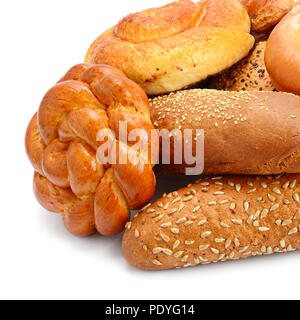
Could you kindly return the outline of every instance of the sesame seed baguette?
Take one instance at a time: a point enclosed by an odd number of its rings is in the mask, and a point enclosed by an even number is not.
[[[194,155],[198,137],[195,129],[204,129],[205,140],[204,151],[204,174],[243,174],[252,175],[279,174],[283,172],[290,173],[300,173],[300,97],[291,94],[274,92],[229,92],[213,90],[206,90],[193,89],[169,94],[171,95],[157,97],[151,100],[151,120],[157,130],[166,129],[170,132],[174,129],[180,129],[183,137],[184,129],[194,129],[192,140]],[[177,173],[184,173],[188,165],[184,163],[179,165],[174,164],[174,146],[173,139],[171,139],[171,164],[159,166],[160,172]],[[182,142],[185,146],[188,139],[182,138]]]
[[[127,223],[126,229],[123,239],[123,252],[126,259],[131,265],[137,268],[149,270],[160,270],[177,268],[260,255],[291,251],[300,248],[300,174],[295,174],[276,176],[228,176],[203,179],[188,187],[164,196],[152,204],[145,207],[131,222]]]

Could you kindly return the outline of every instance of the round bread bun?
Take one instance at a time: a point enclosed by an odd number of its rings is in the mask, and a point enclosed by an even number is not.
[[[250,34],[250,20],[245,8],[236,0],[205,0],[195,3],[189,0],[180,0],[159,8],[151,9],[129,15],[123,19],[114,27],[104,33],[94,41],[87,53],[85,62],[90,63],[103,63],[111,65],[120,69],[132,80],[139,84],[150,96],[175,91],[199,82],[228,68],[247,56],[254,44],[254,38]]]
[[[275,28],[271,34],[267,43],[265,58],[266,67],[271,77],[273,83],[277,90],[289,92],[300,95],[300,84],[299,80],[300,76],[300,6],[296,6]]]
[[[266,41],[262,41],[257,43],[253,51],[244,59],[229,69],[218,75],[212,78],[209,82],[209,88],[213,89],[231,91],[277,91],[272,84],[271,80],[265,66],[264,60],[264,56],[266,45]]]

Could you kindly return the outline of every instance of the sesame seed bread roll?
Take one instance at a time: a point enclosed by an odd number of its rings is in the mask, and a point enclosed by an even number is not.
[[[208,178],[199,181],[195,184],[164,196],[152,204],[145,207],[142,212],[136,214],[135,218],[127,224],[123,240],[123,252],[126,259],[131,265],[137,268],[149,270],[160,270],[184,267],[274,253],[292,251],[300,248],[300,197],[299,174],[292,175],[268,176],[232,176]]]
[[[182,91],[165,96],[156,97],[150,101],[152,122],[157,130],[166,129],[170,132],[174,129],[180,129],[182,134],[182,142],[183,146],[192,141],[188,138],[184,139],[184,129],[194,129],[192,140],[193,154],[195,155],[197,136],[196,129],[204,129],[204,174],[234,174],[259,175],[287,173],[300,173],[300,98],[292,94],[272,92],[229,92],[214,90],[195,90]],[[171,138],[171,164],[158,166],[158,170],[165,173],[185,173],[186,167],[194,167],[194,165],[187,165],[183,160],[183,164],[174,164],[174,139]]]
[[[266,68],[264,60],[264,56],[266,47],[266,41],[259,41],[249,55],[244,59],[239,62],[229,69],[217,75],[211,79],[209,84],[209,88],[213,89],[229,91],[276,91],[272,83],[269,75]]]

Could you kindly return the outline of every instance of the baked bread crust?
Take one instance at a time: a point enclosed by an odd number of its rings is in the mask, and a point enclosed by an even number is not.
[[[209,263],[295,250],[300,248],[300,221],[299,188],[300,174],[273,177],[237,176],[232,176],[209,178],[201,180],[196,183],[178,191],[166,195],[152,204],[145,207],[143,211],[136,214],[135,218],[128,224],[123,239],[123,252],[126,259],[131,265],[137,268],[149,270],[160,270],[192,266]]]
[[[300,0],[239,0],[241,4],[245,7],[251,19],[252,26],[252,30],[256,32],[264,32],[268,29],[273,27],[296,5],[300,4]]]
[[[117,26],[111,28],[94,41],[87,53],[85,61],[89,63],[106,63],[120,69],[131,79],[137,83],[150,95],[165,93],[181,89],[205,79],[209,76],[220,72],[230,67],[248,54],[254,43],[254,39],[250,34],[250,22],[247,12],[236,0],[210,0],[194,3],[189,0],[180,0],[163,7],[146,10],[140,13],[131,14],[120,21]]]
[[[212,89],[228,91],[276,91],[276,90],[271,81],[270,77],[268,73],[265,65],[264,58],[266,46],[266,41],[261,41],[256,44],[254,48],[248,56],[229,69],[220,74],[219,74],[212,78],[209,82],[209,88]]]
[[[300,29],[299,25],[300,15],[300,6],[297,6],[287,15],[284,18],[273,30],[268,40],[265,55],[265,63],[274,85],[279,91],[285,91],[300,95],[300,86],[299,82],[300,70],[300,60],[299,53],[300,49],[299,40]]]
[[[37,199],[41,205],[50,211],[61,213],[66,227],[72,234],[79,236],[87,236],[97,231],[104,235],[113,235],[122,231],[126,222],[129,218],[129,209],[139,209],[152,198],[155,189],[156,181],[152,168],[151,155],[155,161],[155,154],[141,154],[141,150],[135,150],[132,146],[135,142],[119,138],[119,121],[126,121],[128,131],[135,129],[144,129],[146,133],[145,137],[140,137],[140,141],[145,138],[151,149],[151,142],[156,144],[155,138],[150,141],[152,126],[150,119],[149,103],[146,95],[140,87],[130,80],[120,71],[110,66],[104,65],[95,65],[82,64],[72,67],[58,83],[47,92],[42,101],[38,111],[31,120],[26,133],[26,150],[29,158],[35,170],[34,181],[34,191]],[[114,164],[102,164],[97,156],[97,150],[105,141],[97,141],[97,135],[100,129],[112,129],[116,135],[116,157],[126,155],[127,164],[122,164],[118,161]],[[136,166],[129,159],[131,155],[137,156],[139,161]]]
[[[156,97],[150,101],[152,122],[157,130],[166,129],[170,132],[174,129],[180,129],[183,138],[185,129],[193,129],[192,143],[194,156],[196,153],[196,129],[204,129],[204,174],[259,174],[300,173],[300,140],[299,131],[300,109],[300,98],[291,94],[270,92],[229,92],[214,90],[200,90],[195,89],[177,92],[166,96]],[[191,167],[184,163],[180,165],[174,164],[174,140],[171,138],[171,164],[159,166],[159,171],[173,173],[185,173],[186,168]],[[187,143],[184,139],[183,146]]]

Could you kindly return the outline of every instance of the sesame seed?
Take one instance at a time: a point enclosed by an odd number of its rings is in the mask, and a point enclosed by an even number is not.
[[[179,232],[180,232],[178,228],[171,228],[170,231],[174,234],[179,234]]]
[[[183,202],[187,202],[193,199],[194,197],[194,195],[191,195],[183,199]]]
[[[161,251],[168,256],[170,256],[174,253],[169,249],[165,248],[161,248]]]
[[[230,210],[233,210],[231,211],[235,210],[236,206],[236,204],[235,203],[231,203],[230,206]]]
[[[291,189],[295,187],[297,182],[295,178],[291,183],[289,187],[290,189],[291,187]]]
[[[179,197],[175,198],[172,202],[172,204],[176,204],[175,203],[180,201],[181,199],[181,197]]]
[[[284,183],[282,187],[284,190],[288,188],[290,183],[288,180],[286,183]]]
[[[147,205],[143,207],[141,211],[144,211],[151,206],[151,203],[147,204]]]
[[[231,220],[234,224],[241,225],[242,224],[242,220],[238,219],[231,219]]]
[[[210,201],[209,203],[208,201],[208,206],[213,206],[217,204],[216,201]]]
[[[210,245],[208,244],[204,244],[206,245],[200,245],[199,248],[200,251],[204,251],[208,249]]]
[[[267,217],[267,216],[269,212],[269,210],[267,209],[263,209],[261,213],[260,218],[263,219],[266,217]]]
[[[187,261],[189,256],[187,255],[185,255],[181,260],[182,262],[186,262]]]
[[[244,202],[244,211],[246,211],[246,213],[249,209],[249,202]]]
[[[223,186],[223,183],[218,181],[214,183],[216,184],[215,185]]]
[[[213,233],[210,231],[206,231],[201,234],[201,238],[203,239],[211,235]]]
[[[268,196],[268,198],[271,202],[275,202],[276,198],[270,194],[266,195]]]
[[[174,254],[175,259],[176,258],[180,258],[184,253],[184,251],[179,251],[175,253]]]
[[[162,233],[160,233],[160,235],[163,241],[168,242],[170,241],[170,238],[166,235]]]
[[[195,222],[192,221],[188,221],[184,223],[184,226],[187,226],[185,227],[189,226]]]
[[[280,242],[280,246],[283,248],[287,247],[286,246],[286,244],[284,240],[281,240]]]
[[[200,226],[204,225],[207,221],[207,219],[204,219],[200,221],[199,222],[197,225]]]
[[[176,224],[181,224],[187,221],[187,218],[183,217],[185,218],[182,218],[176,221]]]
[[[296,194],[292,194],[294,195],[292,196],[295,202],[299,203],[300,200],[299,197],[298,193],[294,193]]]
[[[155,265],[160,266],[163,264],[161,262],[156,259],[155,259],[151,262]]]
[[[225,239],[221,238],[216,238],[215,241],[217,243],[221,243],[225,241]]]
[[[253,222],[253,226],[255,227],[259,227],[259,221],[257,220]]]
[[[173,245],[173,250],[174,250],[180,245],[180,241],[178,240],[176,240]]]
[[[299,218],[300,218],[300,210],[299,210],[295,213],[294,218],[295,220]]]
[[[194,207],[195,208],[191,211],[194,213],[197,212],[200,208],[200,206],[198,206]]]
[[[170,222],[166,222],[168,223],[164,223],[159,226],[162,228],[167,228],[172,226],[172,223]]]
[[[286,226],[292,224],[292,220],[288,219],[286,221],[285,219],[282,223],[282,226]]]
[[[251,224],[253,222],[254,216],[252,215],[248,217],[250,218],[247,219],[247,224]]]
[[[291,229],[288,234],[289,235],[290,235],[294,234],[298,232],[298,228],[296,227],[292,229]]]
[[[162,249],[159,247],[157,247],[153,249],[152,252],[152,253],[156,255],[157,254],[161,253]]]
[[[261,232],[265,232],[270,230],[270,228],[266,227],[259,227],[258,231],[259,230]]]
[[[236,191],[239,192],[240,192],[241,189],[241,185],[240,184],[236,184],[235,187]]]
[[[272,246],[271,248],[270,245],[267,249],[267,253],[270,254],[274,253],[273,252]]]
[[[234,241],[235,246],[238,247],[240,246],[240,242],[238,238],[235,238]]]
[[[254,216],[254,220],[258,218],[260,216],[261,212],[260,210],[257,210]],[[267,209],[266,208],[266,210],[267,210]]]
[[[270,212],[277,210],[279,208],[279,204],[278,203],[271,206],[273,207],[270,208]]]
[[[125,227],[126,227],[127,230],[130,230],[131,228],[132,222],[127,222]]]
[[[216,254],[219,254],[219,250],[215,249],[216,248],[211,248],[211,251]]]
[[[279,219],[275,221],[276,225],[280,226],[282,222],[283,221]]]
[[[226,239],[225,245],[225,249],[228,249],[230,246],[232,242],[229,238],[227,241]]]
[[[206,259],[200,256],[199,255],[199,259],[204,262],[208,262]]]
[[[185,243],[187,245],[191,245],[195,243],[195,241],[190,241],[186,240]]]
[[[212,194],[216,195],[224,195],[224,192],[222,191],[217,191]]]
[[[199,184],[202,186],[209,186],[211,184],[208,182],[204,182]]]
[[[223,200],[218,203],[221,205],[226,204],[230,201],[228,200]]]
[[[281,194],[281,191],[276,187],[271,190],[276,194],[279,195]]]
[[[220,222],[220,225],[225,228],[229,228],[231,227],[227,224],[223,222]]]
[[[138,230],[136,229],[135,228],[135,232],[134,235],[135,233],[135,238],[139,238],[140,234]]]
[[[264,246],[261,247],[261,252],[264,253],[268,252],[267,251],[267,248]]]
[[[175,213],[175,211],[176,213],[178,209],[174,208],[168,211],[168,215],[171,215]]]
[[[261,183],[262,188],[266,189],[267,188],[267,184],[264,182]]]
[[[155,209],[149,209],[148,208],[147,213],[154,213],[155,211]]]
[[[180,204],[179,209],[178,207],[178,212],[182,211],[183,207],[184,209],[184,204]]]
[[[242,247],[239,251],[239,253],[244,253],[247,249],[248,251],[249,246],[244,246],[246,247]]]

